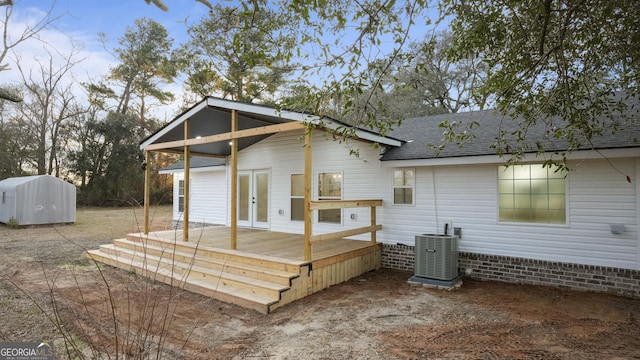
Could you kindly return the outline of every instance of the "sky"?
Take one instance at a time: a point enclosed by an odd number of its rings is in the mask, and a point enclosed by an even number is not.
[[[73,68],[73,81],[79,93],[83,92],[78,85],[83,82],[95,82],[106,75],[117,62],[107,49],[111,50],[118,45],[118,39],[123,36],[127,28],[133,26],[135,20],[144,17],[150,18],[162,24],[168,31],[176,46],[187,40],[185,21],[191,24],[197,23],[209,10],[206,6],[195,0],[163,0],[169,9],[166,13],[152,4],[148,4],[143,0],[25,0],[15,0],[14,12],[9,29],[10,36],[18,36],[25,24],[42,18],[53,5],[53,14],[61,16],[55,22],[53,27],[41,32],[40,36],[42,40],[62,54],[68,54],[71,48],[70,38],[78,45],[79,51],[75,59],[83,61]],[[18,61],[25,69],[38,69],[38,62],[49,59],[41,42],[33,40],[26,43],[20,44],[15,53],[9,55],[10,70],[0,72],[0,84],[17,84],[21,82],[20,74],[14,62]],[[183,99],[177,99],[176,103],[155,109],[155,115],[162,120],[171,120]],[[178,80],[174,83],[164,86],[164,90],[170,91],[179,96],[183,93],[182,81]],[[105,48],[99,40],[99,33],[105,33],[110,41]],[[230,0],[222,0],[222,4],[233,4]],[[0,15],[5,12],[0,7]]]
[[[108,73],[110,68],[116,64],[114,57],[110,54],[99,40],[99,33],[106,34],[109,42],[106,48],[110,50],[118,46],[118,39],[123,36],[127,28],[133,26],[134,20],[144,17],[151,18],[165,26],[174,41],[174,47],[186,40],[186,29],[185,20],[191,23],[198,22],[201,17],[207,14],[209,8],[194,0],[164,0],[165,4],[169,7],[169,11],[164,12],[152,4],[148,4],[143,0],[114,0],[108,1],[86,0],[16,0],[9,28],[9,34],[17,37],[26,24],[39,20],[53,5],[53,15],[60,15],[52,27],[41,32],[39,37],[51,48],[65,55],[71,48],[70,37],[80,49],[76,59],[81,61],[73,70],[73,81],[76,85],[82,82],[95,81]],[[0,72],[0,84],[16,84],[22,80],[15,62],[19,61],[23,69],[38,69],[38,60],[42,62],[48,58],[42,42],[31,40],[18,46],[8,60],[10,70]],[[173,117],[172,105],[158,109],[156,115],[162,118]],[[177,94],[182,93],[182,84],[177,82],[164,88]]]

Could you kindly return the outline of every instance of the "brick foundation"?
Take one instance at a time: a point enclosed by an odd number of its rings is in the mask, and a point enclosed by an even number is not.
[[[459,252],[459,267],[461,274],[465,277],[482,280],[487,280],[536,285],[552,286],[567,289],[603,292],[630,297],[640,298],[640,271],[636,270],[557,262],[502,256]],[[382,257],[382,267],[403,270],[414,271],[415,255],[413,246],[397,244],[383,244]]]

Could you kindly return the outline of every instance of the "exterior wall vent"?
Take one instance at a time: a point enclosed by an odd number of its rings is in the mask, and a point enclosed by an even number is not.
[[[453,235],[423,234],[415,236],[415,276],[439,280],[449,281],[455,279],[458,275],[458,237]]]

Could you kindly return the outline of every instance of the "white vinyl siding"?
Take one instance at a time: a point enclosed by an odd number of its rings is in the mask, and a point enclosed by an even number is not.
[[[415,166],[414,206],[393,206],[393,171],[404,167],[387,168],[379,162],[379,150],[367,143],[352,141],[342,144],[326,139],[319,130],[313,137],[313,198],[317,200],[318,174],[341,171],[343,176],[342,199],[383,199],[383,205],[377,208],[377,220],[384,228],[378,232],[378,241],[393,244],[400,243],[414,246],[415,234],[443,233],[445,222],[462,229],[459,245],[461,251],[592,265],[640,269],[640,252],[637,225],[639,220],[637,180],[640,176],[635,158],[611,158],[607,160],[586,160],[568,165],[573,169],[566,178],[566,225],[550,224],[504,223],[498,221],[498,163],[470,165]],[[270,230],[302,234],[304,230],[303,221],[291,221],[291,175],[304,173],[304,150],[301,131],[276,134],[240,152],[238,162],[239,170],[270,168],[271,177],[270,200]],[[319,234],[366,226],[370,223],[370,208],[343,209],[341,224],[319,223],[314,219],[313,234]],[[196,207],[212,207],[221,204],[206,197],[220,192],[211,190],[216,182],[210,179],[197,182],[195,172],[192,178],[192,193],[199,194],[192,199],[192,211],[196,211]],[[611,233],[609,224],[624,224],[624,233],[616,235]],[[348,154],[355,146],[360,152],[360,158]],[[227,197],[226,204],[230,204],[228,187],[225,183],[226,189],[220,193]],[[364,240],[370,239],[368,233],[353,238]],[[227,226],[230,221],[226,205],[224,213]],[[631,175],[633,183],[627,183],[625,175]],[[198,216],[192,215],[192,221],[198,221]]]
[[[463,230],[459,245],[461,251],[583,264],[639,269],[639,241],[637,229],[638,217],[636,184],[627,182],[624,174],[636,174],[635,159],[610,159],[619,171],[615,170],[606,160],[584,160],[567,176],[567,226],[519,223],[498,223],[497,194],[497,173],[494,165],[479,165],[424,167],[416,169],[416,212],[410,212],[411,208],[385,207],[382,242],[413,244],[415,234],[428,233],[444,233],[444,223],[449,222]],[[625,233],[617,235],[610,232],[611,223],[624,225]]]
[[[342,199],[382,199],[388,202],[392,201],[390,190],[380,191],[380,185],[388,189],[389,184],[371,179],[390,179],[390,170],[381,168],[379,160],[379,150],[367,143],[352,140],[343,144],[327,139],[321,131],[316,131],[313,138],[313,170],[312,199],[318,199],[318,174],[339,172],[343,175],[342,192]],[[303,131],[293,131],[274,135],[240,152],[238,158],[238,169],[243,170],[270,167],[272,178],[270,201],[270,230],[302,234],[304,230],[303,221],[291,221],[291,174],[304,174],[304,148],[302,140]],[[370,208],[365,208],[342,209],[342,223],[318,223],[318,211],[314,211],[314,235],[370,225]],[[350,150],[356,148],[360,150],[360,157],[350,155]],[[360,239],[368,239],[369,234],[353,237]],[[379,216],[382,212],[382,208],[378,208]],[[378,222],[382,222],[380,216]]]
[[[191,171],[190,194],[189,202],[190,204],[189,221],[193,223],[201,223],[222,225],[226,224],[227,212],[227,192],[226,171],[222,166],[220,169],[205,171]],[[178,173],[174,175],[174,220],[178,221],[182,221],[183,213],[180,208],[180,183],[184,178],[184,173]]]

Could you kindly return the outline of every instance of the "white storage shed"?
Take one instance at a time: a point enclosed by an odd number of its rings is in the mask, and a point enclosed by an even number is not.
[[[65,181],[50,175],[31,176],[10,178],[0,181],[0,222],[7,224],[13,219],[20,225],[33,225],[67,223],[74,223],[76,216],[76,190],[75,186]]]

